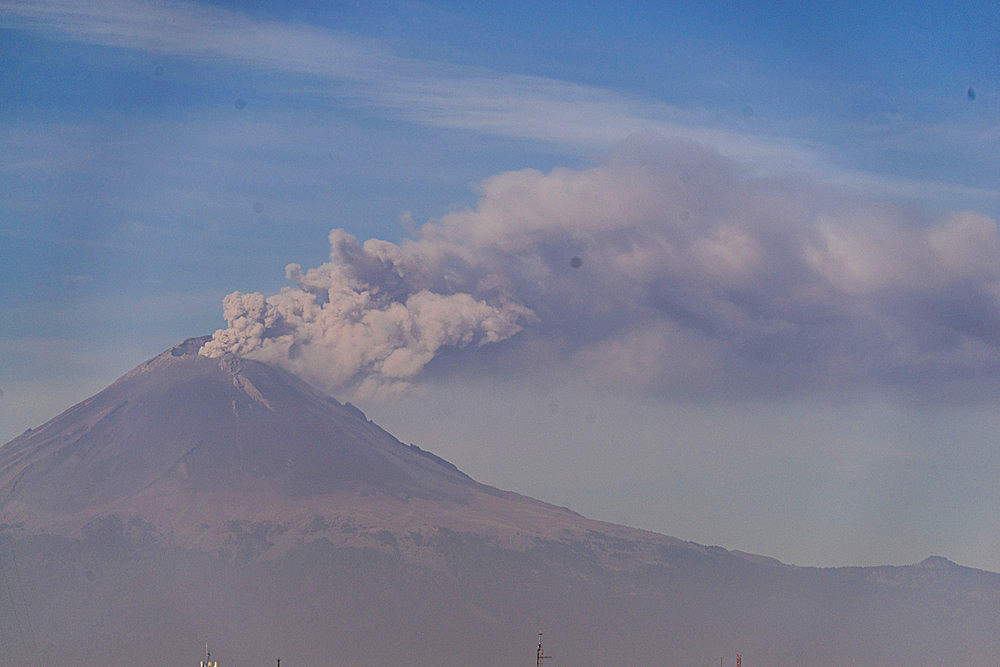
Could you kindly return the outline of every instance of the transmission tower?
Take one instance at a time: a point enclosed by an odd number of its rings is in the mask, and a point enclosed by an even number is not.
[[[537,652],[536,667],[542,667],[544,659],[552,658],[552,656],[545,655],[542,643],[542,632],[538,632],[538,641]]]

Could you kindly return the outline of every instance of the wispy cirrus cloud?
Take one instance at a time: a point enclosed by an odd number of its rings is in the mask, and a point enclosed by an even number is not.
[[[334,76],[342,78],[364,78],[391,61],[392,57],[359,40],[303,24],[288,24],[272,21],[260,21],[236,12],[190,2],[157,3],[140,0],[109,0],[91,3],[79,3],[44,0],[40,2],[5,2],[0,5],[0,25],[6,28],[25,29],[60,35],[65,39],[94,45],[132,49],[172,56],[219,58],[282,71]]]
[[[593,148],[606,148],[638,131],[648,130],[710,144],[727,156],[784,169],[815,169],[825,163],[820,154],[793,140],[730,130],[712,123],[706,112],[675,107],[659,101],[639,99],[608,90],[555,79],[412,59],[395,55],[375,42],[306,24],[259,19],[225,9],[186,2],[164,4],[138,0],[109,0],[91,3],[44,0],[40,2],[0,2],[0,27],[27,30],[85,44],[130,49],[172,57],[197,59],[316,79],[301,86],[310,92],[379,111],[386,116],[420,124]]]
[[[308,79],[293,85],[287,79],[277,84],[410,123],[594,149],[606,149],[635,132],[649,130],[710,145],[725,156],[754,164],[765,171],[812,171],[847,183],[891,191],[911,198],[968,199],[996,204],[1000,194],[995,188],[963,184],[952,179],[893,176],[837,164],[831,148],[819,142],[796,139],[775,125],[770,133],[758,126],[754,131],[729,118],[695,108],[683,108],[652,99],[641,99],[611,90],[555,79],[409,58],[396,55],[375,41],[312,25],[263,19],[216,7],[189,2],[155,3],[144,0],[107,0],[91,3],[44,0],[40,2],[0,2],[0,26],[51,35],[64,40],[229,65]],[[933,124],[900,123],[901,130],[881,131],[877,119],[859,134],[898,138],[913,152],[934,136]]]

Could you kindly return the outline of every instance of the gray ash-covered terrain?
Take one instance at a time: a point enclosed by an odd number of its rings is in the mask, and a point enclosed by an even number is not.
[[[713,665],[740,652],[745,665],[989,665],[1000,652],[1000,577],[935,557],[913,566],[821,569],[789,566],[776,561],[592,520],[567,510],[478,483],[429,451],[399,442],[352,406],[338,403],[283,370],[244,358],[207,359],[197,353],[204,339],[191,339],[144,363],[101,392],[0,448],[0,665],[197,664],[207,640],[223,665],[334,665],[531,664],[537,630],[545,630],[546,649],[560,665]]]

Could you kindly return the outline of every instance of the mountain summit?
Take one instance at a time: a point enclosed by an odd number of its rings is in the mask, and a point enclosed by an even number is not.
[[[462,500],[476,484],[452,466],[415,448],[403,446],[352,406],[333,401],[282,369],[236,356],[210,359],[197,354],[204,337],[185,341],[134,369],[103,391],[37,429],[26,432],[0,450],[0,495],[7,503],[20,502],[43,511],[62,512],[110,506],[154,489],[189,494],[215,489],[305,498],[347,489],[398,496]]]
[[[937,555],[913,566],[817,569],[787,566],[774,560],[588,519],[569,510],[480,484],[435,455],[397,440],[349,404],[341,404],[281,369],[239,357],[206,358],[197,353],[206,338],[194,338],[173,347],[128,373],[104,390],[0,448],[0,664],[99,665],[111,663],[194,664],[207,638],[223,664],[266,664],[279,654],[288,665],[515,665],[531,659],[538,629],[545,629],[546,647],[564,665],[712,664],[739,651],[747,665],[975,665],[992,661],[1000,634],[1000,575],[965,568]]]

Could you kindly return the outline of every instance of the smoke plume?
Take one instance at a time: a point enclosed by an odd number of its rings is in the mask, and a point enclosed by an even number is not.
[[[281,363],[308,376],[317,376],[327,386],[353,389],[364,394],[392,391],[405,387],[444,346],[461,347],[482,345],[506,339],[517,333],[532,311],[511,299],[501,288],[482,282],[469,291],[446,287],[447,278],[426,272],[417,254],[385,241],[369,240],[360,246],[352,235],[338,229],[330,232],[331,261],[304,273],[298,264],[288,265],[285,275],[296,285],[266,299],[262,294],[233,292],[222,301],[228,329],[219,330],[200,352],[210,357],[230,353]]]
[[[792,176],[762,175],[701,146],[642,135],[622,145],[604,164],[587,169],[523,170],[496,175],[482,183],[477,208],[453,213],[424,225],[413,239],[397,244],[373,239],[360,244],[342,229],[330,232],[331,261],[307,271],[291,264],[286,272],[293,285],[274,295],[232,293],[223,302],[228,328],[217,332],[202,354],[235,353],[280,363],[328,387],[372,394],[400,390],[419,377],[443,349],[458,350],[467,363],[518,374],[572,373],[589,381],[643,389],[657,394],[794,392],[892,385],[906,389],[954,384],[999,390],[995,379],[1000,366],[1000,242],[995,221],[974,211],[932,215],[902,202]]]

